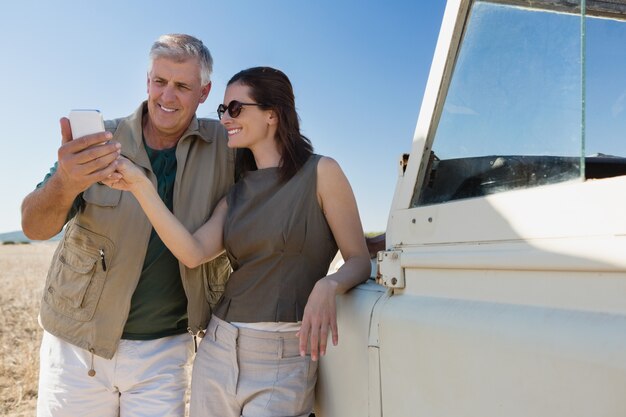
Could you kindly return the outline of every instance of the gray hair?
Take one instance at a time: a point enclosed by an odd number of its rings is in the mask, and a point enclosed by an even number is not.
[[[200,65],[200,69],[201,85],[204,86],[209,83],[213,65],[213,59],[207,47],[198,39],[192,36],[184,34],[167,34],[159,37],[152,46],[149,54],[150,58],[149,66],[148,70],[151,71],[154,60],[158,58],[165,58],[173,60],[177,62],[181,62],[193,57],[198,58]]]

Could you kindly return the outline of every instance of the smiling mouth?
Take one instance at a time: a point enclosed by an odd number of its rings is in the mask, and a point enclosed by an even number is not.
[[[173,109],[165,107],[164,106],[159,104],[160,105],[158,105],[160,109],[168,113],[172,113],[176,111],[177,111],[177,109]]]
[[[238,133],[243,129],[238,128],[236,129],[231,129],[227,131],[228,133],[228,135],[233,135]]]

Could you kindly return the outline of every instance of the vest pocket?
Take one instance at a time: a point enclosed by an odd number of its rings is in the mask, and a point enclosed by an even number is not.
[[[205,296],[208,303],[213,310],[222,295],[232,270],[228,257],[224,253],[213,260],[203,265],[202,266],[202,273],[205,283],[204,281]]]
[[[103,289],[107,272],[106,265],[113,253],[112,244],[106,237],[98,235],[78,225],[74,224],[66,233],[48,275],[44,295],[44,301],[59,313],[79,321],[89,321],[93,316]]]
[[[57,296],[67,302],[73,308],[78,308],[82,305],[85,293],[96,269],[96,263],[98,259],[90,254],[79,251],[74,252],[70,250],[65,250],[60,253],[58,261],[59,269],[58,278],[54,284],[48,287],[48,292],[57,293]]]

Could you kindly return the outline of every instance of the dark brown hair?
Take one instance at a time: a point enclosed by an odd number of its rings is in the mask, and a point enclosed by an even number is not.
[[[261,108],[274,110],[278,118],[278,124],[275,138],[281,157],[281,162],[279,168],[279,174],[281,181],[288,181],[303,166],[313,152],[313,147],[309,139],[300,133],[299,118],[295,106],[295,100],[292,85],[288,78],[282,71],[268,67],[254,67],[239,72],[230,79],[227,85],[238,83],[249,87],[251,98],[257,103],[261,104]],[[248,149],[238,149],[236,163],[237,179],[246,172],[257,168],[252,152]]]

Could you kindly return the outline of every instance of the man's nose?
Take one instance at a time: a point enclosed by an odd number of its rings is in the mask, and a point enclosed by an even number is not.
[[[167,85],[163,90],[162,95],[165,100],[174,100],[176,96],[175,95],[175,90],[174,86],[171,86]]]

